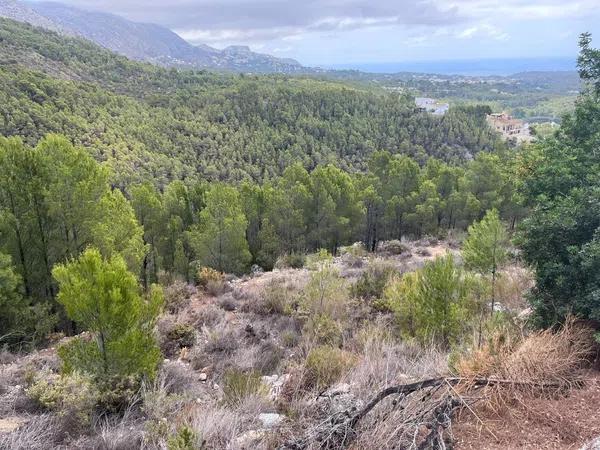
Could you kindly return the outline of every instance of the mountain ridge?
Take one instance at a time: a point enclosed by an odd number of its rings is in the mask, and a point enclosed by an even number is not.
[[[242,72],[271,73],[302,73],[310,71],[295,60],[278,58],[270,55],[253,52],[246,46],[232,46],[221,50],[205,45],[194,46],[169,29],[155,24],[133,22],[116,15],[102,12],[90,11],[56,2],[26,2],[14,0],[0,0],[0,16],[37,26],[66,35],[82,37],[129,58],[169,67],[223,70]]]

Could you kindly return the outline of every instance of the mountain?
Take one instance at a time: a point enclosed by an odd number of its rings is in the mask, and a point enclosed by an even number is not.
[[[228,46],[221,53],[223,59],[226,67],[237,71],[246,70],[258,72],[263,72],[262,67],[271,67],[270,72],[285,73],[308,72],[312,70],[301,65],[296,60],[288,58],[279,58],[269,55],[252,52],[248,46]]]
[[[85,10],[53,2],[21,2],[14,0],[0,0],[0,16],[27,23],[64,34],[83,37],[108,49],[133,59],[170,67],[184,67],[198,69],[212,69],[262,73],[298,73],[308,71],[300,63],[291,59],[281,59],[268,55],[252,52],[248,47],[234,46],[221,50],[205,45],[194,46],[167,28],[158,25],[133,22],[112,14]]]
[[[14,0],[0,0],[0,16],[3,17],[19,21],[28,23],[35,26],[42,27],[47,29],[65,34],[74,34],[69,32],[50,19],[44,16],[25,4]]]

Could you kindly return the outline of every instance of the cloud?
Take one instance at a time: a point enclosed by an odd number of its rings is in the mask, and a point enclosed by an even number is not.
[[[78,7],[112,12],[136,21],[156,23],[169,27],[185,38],[194,42],[245,41],[264,41],[284,38],[288,39],[308,33],[349,31],[367,28],[392,27],[439,26],[463,22],[464,18],[460,17],[455,6],[428,0],[200,0],[148,1],[144,0],[61,0]]]
[[[484,38],[490,38],[496,40],[507,40],[510,36],[497,27],[486,23],[481,24],[473,26],[460,31],[455,36],[460,39]]]
[[[565,19],[599,17],[598,0],[344,0],[58,0],[78,7],[115,13],[135,21],[155,23],[168,27],[190,42],[222,46],[233,43],[286,47],[284,43],[308,39],[309,35],[322,40],[359,30],[393,29],[408,47],[428,46],[437,39],[454,39],[459,42],[470,40],[503,41],[509,38],[507,31],[514,24]]]
[[[488,19],[499,18],[521,21],[527,21],[543,19],[555,19],[582,18],[592,14],[598,14],[598,0],[576,0],[572,1],[556,0],[441,0],[436,3],[445,5],[452,4],[460,14],[474,18],[484,18]]]
[[[288,53],[294,49],[290,46],[285,46],[287,47],[276,47],[271,50],[274,53]]]

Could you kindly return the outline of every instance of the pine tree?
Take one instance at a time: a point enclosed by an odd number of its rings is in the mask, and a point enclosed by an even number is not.
[[[470,226],[468,230],[468,236],[463,245],[463,255],[466,266],[479,272],[491,276],[491,312],[493,315],[495,304],[495,288],[498,269],[506,262],[508,255],[506,249],[508,242],[508,237],[504,226],[501,221],[497,210],[493,209],[488,211],[482,220]]]
[[[215,269],[221,272],[241,273],[246,269],[251,259],[246,238],[247,221],[242,209],[238,192],[232,187],[219,184],[214,184],[206,194],[206,207],[199,213],[199,223],[188,232],[189,241],[198,259],[201,264]]]
[[[75,322],[77,326],[91,333],[94,340],[87,340],[83,337],[75,338],[59,350],[66,372],[80,370],[97,377],[139,375],[151,377],[155,374],[160,357],[160,352],[153,335],[153,326],[162,306],[162,291],[157,287],[153,288],[147,298],[142,297],[136,277],[127,268],[125,261],[119,254],[105,259],[97,249],[89,248],[78,259],[55,267],[53,273],[59,285],[58,301],[63,305],[69,318]]]

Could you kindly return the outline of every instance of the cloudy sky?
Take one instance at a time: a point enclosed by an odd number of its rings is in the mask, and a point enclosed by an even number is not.
[[[297,59],[305,64],[321,65],[451,59],[523,57],[559,57],[576,55],[577,35],[585,30],[595,33],[600,44],[600,0],[289,0],[61,0],[75,6],[115,13],[136,21],[149,22],[167,26],[192,43],[205,43],[219,48],[233,44],[246,44],[254,50]]]

